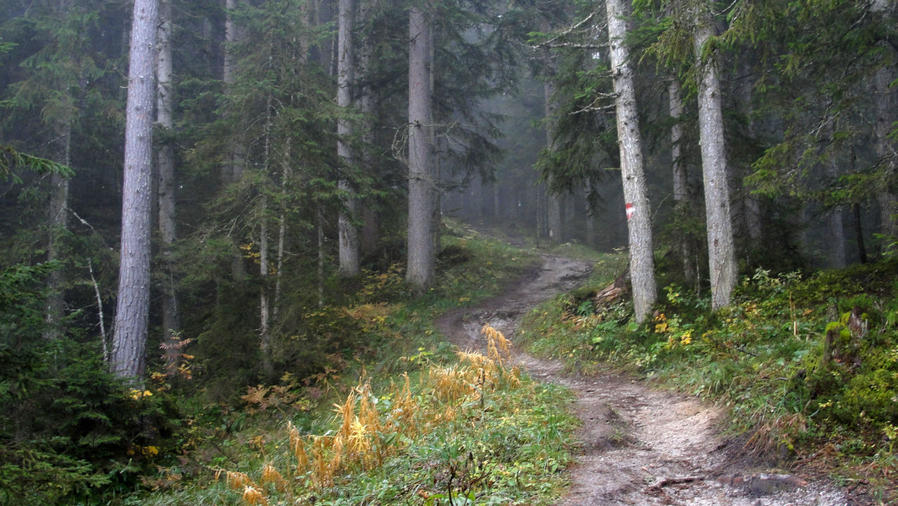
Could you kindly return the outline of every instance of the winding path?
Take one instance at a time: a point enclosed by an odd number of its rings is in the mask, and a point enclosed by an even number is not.
[[[723,414],[721,410],[692,398],[650,388],[642,382],[611,373],[585,377],[565,374],[561,362],[539,359],[518,351],[516,359],[534,378],[567,386],[575,392],[577,399],[575,409],[583,424],[579,435],[580,445],[577,462],[571,469],[571,488],[560,504],[570,505],[664,504],[713,505],[839,505],[864,503],[856,498],[850,498],[831,484],[773,470],[752,467],[749,459],[739,457],[718,433],[717,428]],[[540,268],[511,287],[503,294],[474,307],[449,312],[437,321],[438,328],[460,347],[481,347],[480,329],[486,322],[512,339],[522,317],[537,304],[559,293],[570,290],[582,282],[591,271],[588,263],[545,254]]]

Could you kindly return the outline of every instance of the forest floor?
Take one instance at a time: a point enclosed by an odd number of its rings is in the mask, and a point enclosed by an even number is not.
[[[574,392],[577,400],[574,409],[581,421],[577,462],[571,469],[571,488],[561,504],[580,505],[603,504],[700,504],[759,505],[804,504],[837,505],[866,503],[863,498],[853,497],[822,477],[808,475],[800,470],[785,470],[766,467],[756,459],[741,455],[742,444],[721,434],[726,411],[693,398],[654,388],[627,375],[609,373],[587,376],[566,373],[561,361],[539,359],[517,350],[515,360],[535,378],[565,386]],[[541,302],[559,293],[571,290],[584,281],[590,272],[590,263],[545,254],[540,268],[511,286],[502,294],[474,307],[451,311],[437,320],[437,327],[457,345],[469,348],[481,346],[480,328],[486,323],[499,330],[512,340],[523,316]]]

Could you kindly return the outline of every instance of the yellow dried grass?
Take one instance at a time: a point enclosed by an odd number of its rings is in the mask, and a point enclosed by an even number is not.
[[[248,485],[244,487],[242,498],[245,503],[251,505],[256,505],[267,506],[268,502],[262,491],[252,486]]]
[[[271,463],[267,463],[263,469],[260,481],[263,486],[270,483],[274,484],[277,490],[284,493],[287,489],[287,482],[281,474]]]

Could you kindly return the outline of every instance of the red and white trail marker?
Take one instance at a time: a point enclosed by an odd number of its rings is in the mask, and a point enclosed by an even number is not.
[[[634,204],[630,203],[626,203],[626,216],[628,221],[631,218],[635,212],[635,208]]]

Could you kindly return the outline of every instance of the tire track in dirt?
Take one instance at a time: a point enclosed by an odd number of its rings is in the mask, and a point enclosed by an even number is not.
[[[579,433],[580,446],[576,463],[571,469],[571,488],[560,505],[666,504],[713,505],[831,505],[862,504],[867,501],[849,497],[830,483],[776,470],[755,467],[721,437],[717,429],[724,414],[722,410],[685,396],[650,388],[642,382],[619,375],[607,374],[585,377],[566,374],[560,361],[539,359],[518,351],[515,360],[538,380],[565,385],[574,391],[577,398],[575,410],[583,425]],[[524,277],[502,294],[475,307],[453,310],[437,320],[437,328],[461,348],[481,348],[480,328],[488,323],[512,339],[523,316],[539,303],[559,293],[571,290],[584,281],[590,271],[589,263],[545,254],[539,269]]]

